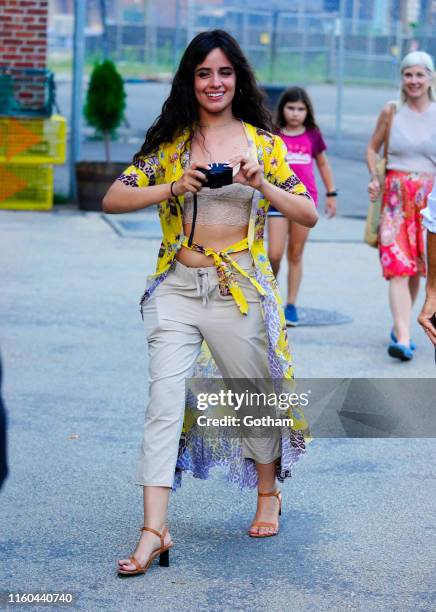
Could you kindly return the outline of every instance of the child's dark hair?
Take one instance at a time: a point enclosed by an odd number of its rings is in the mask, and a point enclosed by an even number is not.
[[[283,110],[286,104],[290,102],[301,102],[306,106],[307,114],[303,124],[308,129],[315,129],[320,130],[315,120],[313,106],[309,96],[303,87],[294,86],[287,89],[282,95],[279,101],[278,107],[276,112],[275,123],[278,130],[286,126],[286,123]]]

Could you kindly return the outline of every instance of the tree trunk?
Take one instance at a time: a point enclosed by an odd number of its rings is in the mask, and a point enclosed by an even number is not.
[[[108,163],[110,162],[110,136],[109,132],[105,131],[104,134],[105,155],[105,156],[107,164]]]

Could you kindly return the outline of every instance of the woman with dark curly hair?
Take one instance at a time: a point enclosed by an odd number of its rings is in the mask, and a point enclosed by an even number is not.
[[[123,213],[158,204],[163,236],[155,275],[150,276],[141,304],[148,337],[150,389],[137,482],[143,487],[144,525],[134,556],[117,562],[120,575],[144,573],[158,554],[163,565],[168,563],[168,550],[173,544],[165,524],[170,490],[180,486],[182,471],[191,471],[196,477],[207,478],[211,465],[228,465],[230,480],[242,486],[258,487],[258,508],[248,535],[261,538],[277,534],[281,498],[275,482],[290,476],[291,467],[304,450],[303,423],[277,429],[267,437],[231,437],[225,440],[201,435],[200,428],[185,410],[185,381],[194,375],[221,376],[227,379],[292,378],[292,369],[284,319],[277,287],[263,244],[264,222],[270,201],[290,219],[310,227],[317,222],[317,213],[309,194],[285,162],[286,150],[280,138],[271,135],[269,117],[251,69],[236,41],[224,31],[218,30],[198,34],[187,47],[160,116],[147,132],[145,143],[131,165],[110,188],[103,201],[104,212]],[[221,178],[217,186],[216,169]]]

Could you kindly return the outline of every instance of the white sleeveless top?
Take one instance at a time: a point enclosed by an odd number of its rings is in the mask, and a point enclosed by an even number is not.
[[[217,189],[202,188],[197,194],[197,210],[196,225],[216,225],[218,224],[243,227],[249,224],[252,200],[254,192],[252,187],[238,183],[234,183]],[[191,224],[193,219],[193,193],[185,193],[183,216],[183,223],[187,223]]]
[[[394,114],[390,133],[387,168],[393,170],[434,173],[436,172],[436,102],[431,102],[427,110],[421,113],[411,110],[406,103]]]

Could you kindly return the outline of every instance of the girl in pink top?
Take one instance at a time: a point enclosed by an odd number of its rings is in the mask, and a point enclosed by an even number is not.
[[[277,132],[286,144],[288,151],[287,160],[291,168],[306,187],[316,205],[318,197],[314,169],[315,160],[326,190],[326,213],[329,218],[336,214],[336,192],[331,168],[325,152],[327,148],[320,131],[315,121],[312,103],[306,91],[299,87],[292,87],[285,91],[279,102],[276,120]],[[302,256],[309,229],[288,220],[278,211],[270,206],[268,214],[268,253],[274,274],[277,276],[285,248],[287,242],[288,270],[288,293],[285,313],[287,324],[293,326],[298,325],[298,316],[295,305],[302,276]]]

